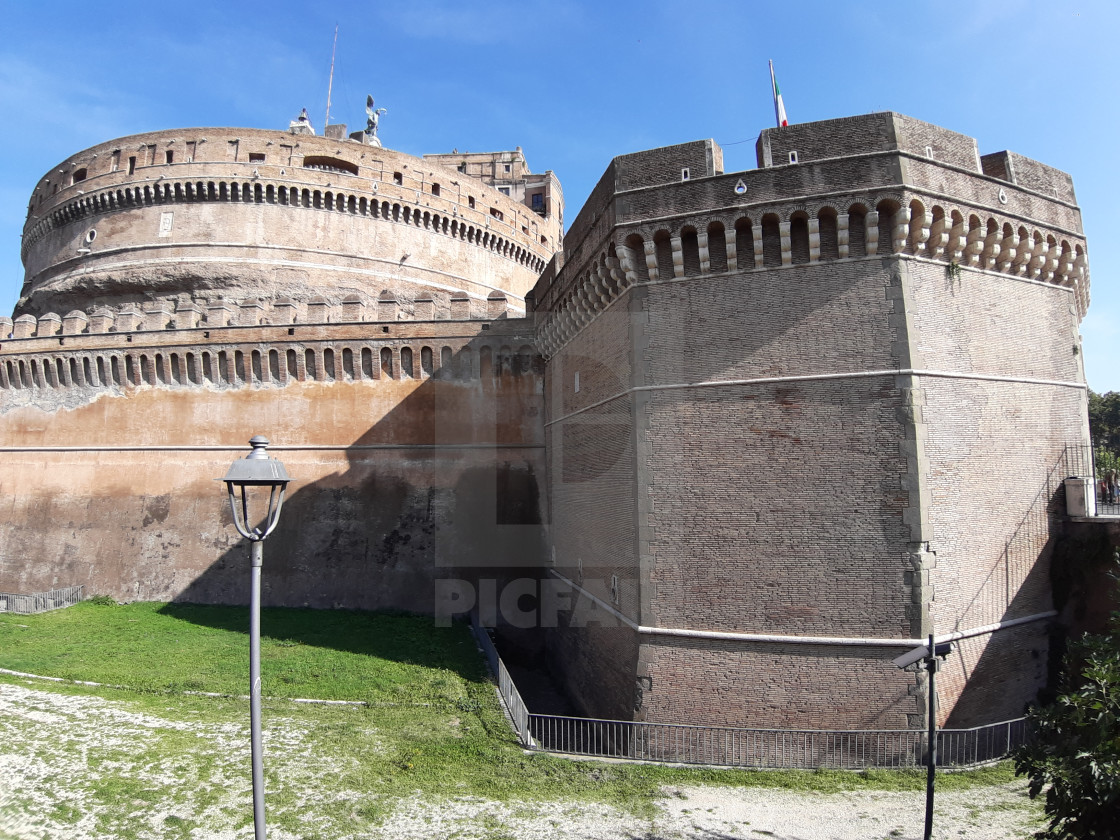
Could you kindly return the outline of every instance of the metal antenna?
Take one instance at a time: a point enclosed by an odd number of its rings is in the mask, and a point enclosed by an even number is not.
[[[326,125],[329,125],[329,120],[331,104],[331,95],[333,84],[333,76],[335,61],[335,54],[337,45],[338,25],[337,23],[334,34],[334,40],[332,46],[332,55],[328,88],[326,115],[324,125],[324,135]]]

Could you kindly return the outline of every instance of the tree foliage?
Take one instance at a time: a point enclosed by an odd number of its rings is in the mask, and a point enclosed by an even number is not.
[[[1091,434],[1095,444],[1115,452],[1120,452],[1120,392],[1108,392],[1102,395],[1089,391],[1089,420]]]
[[[1033,739],[1015,753],[1016,773],[1029,775],[1031,798],[1045,793],[1045,810],[1051,822],[1038,836],[1050,840],[1120,838],[1120,613],[1113,613],[1109,635],[1086,636],[1070,648],[1066,660],[1067,671],[1062,692],[1052,704],[1028,713]]]

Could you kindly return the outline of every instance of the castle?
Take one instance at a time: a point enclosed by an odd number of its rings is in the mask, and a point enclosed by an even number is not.
[[[560,181],[532,173],[521,152],[406,156],[344,133],[215,128],[127,136],[78,153],[45,175],[32,195],[22,241],[26,280],[13,320],[0,323],[0,497],[0,591],[29,592],[75,584],[119,598],[244,603],[246,562],[215,481],[254,433],[265,433],[295,481],[264,566],[266,604],[457,612],[473,607],[497,623],[539,627],[542,648],[582,713],[603,718],[796,728],[905,728],[923,725],[925,675],[896,669],[890,660],[933,632],[959,646],[939,683],[941,722],[962,727],[1016,716],[1044,682],[1048,649],[1051,480],[1066,446],[1089,439],[1078,327],[1090,288],[1080,216],[1069,175],[1008,151],[980,156],[974,139],[891,112],[763,130],[754,170],[724,174],[721,147],[709,140],[618,156],[564,235]]]

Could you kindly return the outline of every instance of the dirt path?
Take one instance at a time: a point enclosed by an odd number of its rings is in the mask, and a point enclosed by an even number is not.
[[[99,697],[0,683],[0,837],[4,840],[84,840],[89,837],[180,838],[192,840],[238,840],[252,837],[252,825],[247,823],[248,780],[241,754],[246,735],[244,722],[195,720],[132,709],[126,704]],[[286,806],[300,810],[305,828],[297,835],[270,825],[269,836],[275,840],[316,837],[409,840],[448,838],[488,840],[719,840],[885,840],[922,837],[924,794],[874,791],[838,794],[800,793],[762,788],[688,787],[666,789],[653,818],[639,818],[607,805],[565,801],[508,803],[469,796],[428,802],[418,795],[396,803],[377,826],[339,831],[339,823],[315,815],[319,805],[361,800],[363,792],[330,790],[331,757],[303,742],[298,720],[285,721],[286,743],[273,742],[271,748],[281,776],[298,778],[298,790],[311,792]],[[1024,781],[1011,784],[938,794],[934,836],[940,839],[1021,840],[1037,830],[1038,806],[1026,798]]]

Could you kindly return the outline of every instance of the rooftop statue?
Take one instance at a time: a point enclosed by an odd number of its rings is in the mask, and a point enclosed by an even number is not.
[[[367,95],[366,109],[367,119],[367,126],[365,130],[365,140],[366,144],[380,147],[381,143],[377,136],[380,116],[388,110],[384,108],[374,108],[374,99],[371,95]]]

